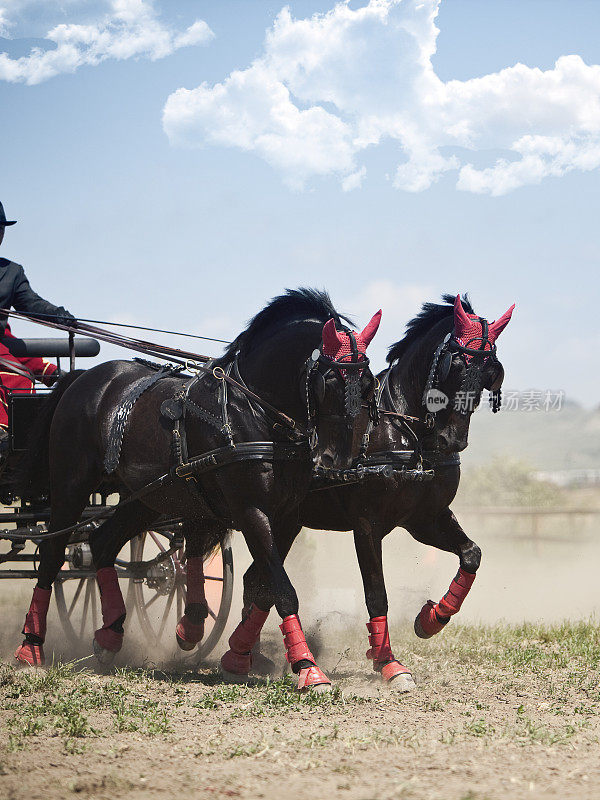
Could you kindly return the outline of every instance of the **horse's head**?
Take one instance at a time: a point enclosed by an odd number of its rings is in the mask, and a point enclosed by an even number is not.
[[[321,346],[313,352],[306,365],[306,379],[303,385],[308,412],[315,466],[328,469],[345,469],[350,467],[352,462],[354,433],[363,405],[373,403],[375,381],[369,366],[366,350],[378,329],[382,313],[380,309],[360,333],[346,328],[338,330],[334,320],[330,319],[323,327]]]
[[[510,320],[515,306],[511,306],[500,318],[493,322],[465,310],[458,294],[454,303],[453,329],[439,345],[434,354],[423,396],[423,403],[427,409],[425,419],[428,430],[428,445],[443,452],[460,452],[467,447],[470,418],[473,411],[479,406],[483,389],[488,389],[493,412],[499,411],[501,403],[501,388],[504,376],[504,370],[496,354],[496,340]]]

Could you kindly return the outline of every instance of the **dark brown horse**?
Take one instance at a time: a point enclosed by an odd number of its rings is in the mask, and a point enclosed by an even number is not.
[[[98,656],[105,661],[122,647],[125,607],[113,564],[126,541],[145,530],[162,514],[184,518],[189,572],[195,584],[177,633],[184,646],[200,641],[207,612],[202,585],[202,558],[231,526],[241,531],[281,618],[287,654],[304,687],[329,684],[307,647],[298,618],[298,597],[285,571],[275,540],[286,540],[298,514],[298,506],[309,488],[313,466],[336,470],[350,465],[356,424],[362,424],[361,403],[372,399],[374,382],[365,352],[379,325],[380,311],[361,334],[348,332],[326,293],[303,289],[276,298],[254,318],[214,366],[223,369],[187,381],[181,376],[165,377],[144,392],[130,410],[116,470],[110,477],[111,486],[125,498],[168,472],[172,466],[173,422],[166,413],[176,397],[187,409],[184,423],[189,456],[253,441],[298,447],[299,456],[290,459],[241,460],[198,475],[192,486],[185,480],[174,481],[149,495],[121,507],[91,535],[90,543],[101,596],[104,626],[95,633],[94,645]],[[50,532],[62,531],[77,522],[91,494],[107,483],[105,460],[113,422],[130,390],[152,372],[148,367],[136,362],[112,361],[62,381],[51,396],[30,443],[30,456],[24,467],[19,492],[26,497],[49,491],[51,508]],[[37,584],[23,631],[26,637],[15,656],[23,663],[42,663],[48,605],[53,583],[64,562],[68,533],[42,542]],[[216,376],[231,372],[261,399],[257,402],[239,389],[225,386]],[[267,404],[298,422],[291,433]]]
[[[483,388],[489,389],[497,411],[504,371],[496,356],[494,341],[509,321],[512,308],[494,324],[476,316],[470,303],[446,294],[443,305],[425,304],[420,314],[408,323],[406,336],[388,350],[389,369],[377,376],[381,385],[380,404],[384,412],[379,426],[370,433],[365,463],[396,463],[395,476],[310,492],[301,504],[299,522],[277,541],[278,551],[284,558],[302,526],[323,530],[352,531],[363,581],[368,615],[369,657],[384,680],[402,692],[414,687],[413,675],[394,657],[389,638],[387,619],[388,607],[382,564],[382,539],[396,527],[403,527],[418,541],[457,555],[460,569],[440,603],[427,602],[415,620],[415,633],[426,638],[440,631],[460,608],[474,580],[480,562],[481,550],[464,532],[450,508],[460,481],[459,453],[467,447],[470,417],[479,403]],[[254,604],[266,613],[274,601],[255,564],[244,575],[244,605]],[[419,467],[422,458],[425,466],[435,469],[435,477],[427,482],[406,481],[400,469]],[[259,629],[246,643],[250,651],[258,640]],[[393,415],[398,412],[412,421]]]

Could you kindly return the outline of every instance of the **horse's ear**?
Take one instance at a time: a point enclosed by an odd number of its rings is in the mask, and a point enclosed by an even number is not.
[[[499,319],[489,324],[489,335],[491,340],[494,342],[510,321],[515,305],[514,303]]]
[[[326,322],[323,328],[322,338],[323,340],[323,352],[327,355],[335,355],[344,341],[338,332],[336,328],[334,319],[332,318]]]
[[[366,349],[374,337],[379,327],[382,315],[382,310],[380,309],[371,319],[360,334],[360,337],[364,343]]]
[[[469,330],[472,324],[472,322],[467,315],[462,305],[460,294],[457,294],[454,304],[454,333],[457,338],[461,338],[464,332]]]

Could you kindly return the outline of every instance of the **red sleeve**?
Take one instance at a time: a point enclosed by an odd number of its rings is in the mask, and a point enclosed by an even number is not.
[[[40,357],[26,357],[28,356],[19,357],[11,356],[18,362],[22,364],[45,383],[47,383],[46,378],[50,378],[57,370],[57,365],[47,361]],[[4,336],[14,338],[9,325],[6,325]]]

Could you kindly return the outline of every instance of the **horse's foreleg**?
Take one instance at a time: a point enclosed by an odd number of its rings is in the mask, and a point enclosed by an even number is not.
[[[120,509],[110,518],[95,530],[90,537],[90,545],[98,586],[100,591],[103,626],[95,631],[93,644],[96,656],[101,663],[111,663],[116,653],[121,649],[124,636],[124,624],[126,617],[126,609],[114,564],[119,552],[128,541],[146,529],[158,517],[157,513],[137,501]]]
[[[332,683],[316,664],[316,660],[308,648],[298,615],[298,597],[283,566],[283,560],[276,542],[293,541],[292,528],[297,529],[297,522],[279,520],[271,524],[267,516],[258,509],[250,509],[243,514],[243,520],[240,525],[252,556],[265,582],[271,599],[282,619],[280,627],[284,638],[286,657],[294,673],[298,674],[298,690],[314,688],[318,691],[328,690]],[[268,613],[268,609],[261,609],[253,603],[251,611],[238,627],[230,639],[230,648],[221,661],[224,671],[230,672],[229,666],[239,667],[240,671],[233,674],[247,674],[251,660],[250,652]],[[265,604],[272,604],[265,595]]]
[[[381,674],[382,679],[396,690],[404,692],[409,691],[416,686],[410,670],[399,662],[394,655],[390,643],[387,617],[388,605],[382,562],[382,534],[365,519],[361,518],[354,532],[355,547],[364,586],[366,604],[370,618],[367,624],[370,647],[366,655],[373,663],[373,669]]]
[[[460,609],[473,584],[481,559],[481,549],[467,537],[449,507],[438,518],[433,528],[410,527],[408,532],[420,541],[446,551],[455,553],[459,558],[460,566],[446,593],[438,603],[430,600],[425,604],[416,618],[414,626],[416,635],[422,638],[429,638],[442,630],[450,620]]]

